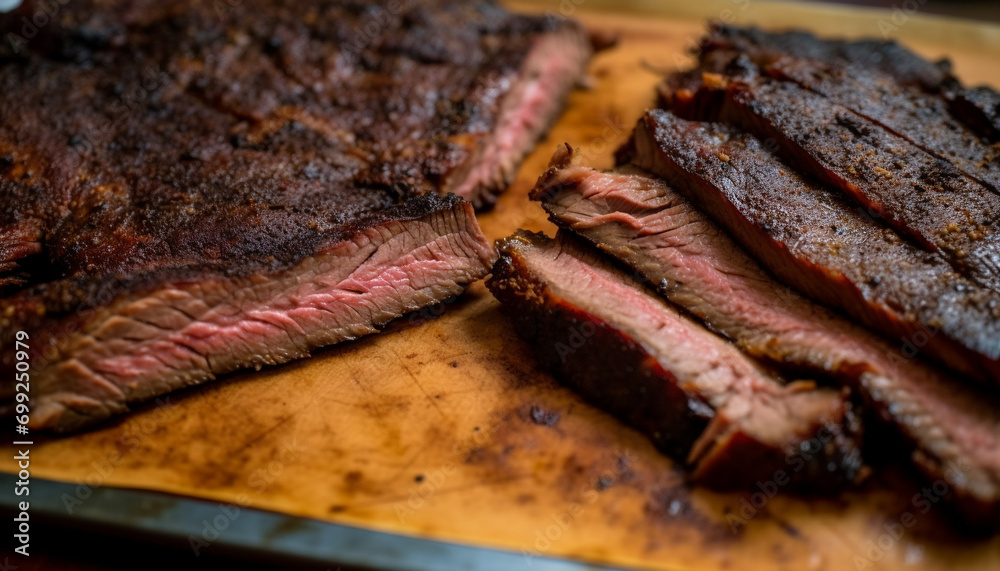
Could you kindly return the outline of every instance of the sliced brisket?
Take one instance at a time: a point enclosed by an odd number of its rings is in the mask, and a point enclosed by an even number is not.
[[[950,115],[948,102],[943,98],[900,84],[891,77],[856,64],[838,65],[780,54],[758,54],[763,73],[782,80],[792,81],[803,87],[837,102],[855,113],[884,127],[896,135],[904,138],[926,151],[952,163],[963,172],[996,192],[1000,192],[1000,150]],[[740,57],[741,52],[730,52],[733,57]]]
[[[413,0],[389,6],[341,0],[325,0],[311,7],[306,17],[299,9],[274,0],[249,0],[230,7],[206,0],[186,0],[165,5],[153,0],[114,0],[110,2],[79,1],[63,7],[48,31],[49,42],[31,42],[0,73],[27,89],[4,103],[5,108],[34,112],[33,91],[57,81],[85,88],[44,93],[53,120],[67,120],[60,133],[77,140],[76,148],[103,147],[153,99],[165,103],[181,91],[235,119],[223,139],[231,144],[253,147],[293,121],[330,139],[343,139],[365,163],[364,175],[371,184],[406,184],[423,191],[454,192],[480,206],[489,205],[512,178],[517,165],[554,118],[589,58],[591,47],[585,31],[572,20],[517,15],[489,1]],[[14,116],[4,121],[11,129],[23,131],[34,124]],[[0,19],[15,22],[33,8],[27,4]],[[77,46],[79,37],[106,38],[87,49]],[[77,61],[63,61],[66,50],[77,52]],[[88,78],[73,77],[84,70]]]
[[[633,163],[666,179],[726,230],[778,278],[824,304],[845,310],[855,319],[902,342],[904,349],[917,351],[912,339],[928,337],[918,348],[964,374],[1000,383],[1000,292],[980,286],[959,274],[940,256],[926,252],[902,240],[895,232],[860,213],[842,197],[802,178],[764,146],[760,140],[733,127],[709,123],[688,122],[659,109],[644,116],[635,131],[629,154]]]
[[[900,84],[917,87],[928,92],[938,92],[952,87],[956,82],[948,59],[931,62],[919,56],[893,40],[860,39],[856,40],[818,38],[810,32],[799,30],[780,32],[765,31],[753,26],[747,27],[713,23],[708,34],[701,41],[701,51],[713,51],[719,49],[732,49],[748,53],[764,51],[783,54],[836,64],[854,64],[890,76]]]
[[[770,32],[757,28],[713,24],[708,35],[701,42],[702,54],[718,50],[728,50],[774,56],[778,54],[819,62],[835,68],[847,66],[854,72],[861,71],[867,76],[883,76],[892,81],[890,85],[879,80],[878,88],[888,88],[890,92],[924,93],[933,95],[945,101],[953,116],[974,132],[993,141],[1000,139],[1000,93],[987,86],[964,88],[954,75],[949,60],[930,62],[892,40],[883,41],[868,39],[855,40],[821,39],[806,31]],[[944,119],[934,115],[928,117],[933,123]],[[849,82],[854,81],[849,74],[841,77]],[[920,97],[918,101],[928,102],[931,100]],[[933,106],[938,109],[940,103],[934,101]],[[869,83],[864,89],[870,89],[873,84]],[[909,133],[917,136],[921,133]]]
[[[161,267],[98,280],[84,275],[35,286],[6,299],[0,326],[3,346],[12,346],[15,331],[24,330],[30,335],[34,428],[70,431],[126,411],[129,406],[182,387],[201,383],[240,369],[278,364],[306,356],[316,348],[373,333],[394,318],[462,292],[464,286],[485,276],[495,255],[477,225],[471,205],[456,198],[429,195],[412,199],[401,206],[352,213],[352,222],[321,229],[310,229],[310,216],[283,213],[246,219],[237,210],[228,221],[221,210],[214,219],[232,241],[202,262]],[[13,370],[12,351],[3,363],[5,371]]]
[[[853,198],[874,218],[883,220],[902,234],[932,252],[939,252],[966,276],[984,286],[1000,291],[1000,196],[950,164],[828,98],[790,83],[761,78],[750,82],[705,83],[689,102],[676,97],[674,108],[685,118],[713,121],[721,120],[742,126],[764,139],[775,141],[777,151],[808,174]]]
[[[557,224],[580,235],[633,269],[662,295],[737,344],[748,353],[804,376],[835,379],[861,393],[868,405],[914,445],[913,460],[931,479],[947,479],[963,512],[969,520],[994,525],[1000,515],[1000,403],[995,396],[938,369],[913,354],[902,354],[883,340],[775,282],[715,224],[666,183],[630,166],[616,173],[603,173],[571,164],[571,151],[562,149],[533,192]]]
[[[689,461],[694,481],[718,488],[740,488],[773,478],[780,469],[798,486],[818,491],[836,489],[855,479],[860,464],[858,451],[850,435],[851,414],[839,392],[815,388],[811,382],[782,385],[739,350],[685,317],[638,282],[568,236],[553,238],[522,232],[499,243],[500,256],[487,286],[510,311],[520,334],[532,344],[541,362],[583,395],[650,435],[661,448]]]
[[[586,33],[572,20],[516,15],[489,1],[418,0],[381,6],[365,2],[326,0],[304,7],[274,0],[160,2],[152,0],[79,1],[62,6],[42,35],[0,55],[0,291],[5,298],[0,344],[24,329],[32,338],[34,374],[35,425],[67,430],[98,420],[145,398],[239,368],[288,361],[323,345],[369,333],[396,315],[452,296],[491,267],[492,253],[467,204],[438,196],[452,190],[479,205],[489,205],[557,112],[592,51]],[[19,11],[0,16],[0,29],[38,8],[28,1]]]

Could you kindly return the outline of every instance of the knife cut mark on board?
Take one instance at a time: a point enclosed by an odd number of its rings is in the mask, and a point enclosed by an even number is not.
[[[406,372],[436,411],[440,414],[442,418],[448,418],[435,401],[427,392],[421,384],[414,373],[408,367],[395,349],[390,349],[396,357],[402,369]]]
[[[277,422],[251,438],[230,454],[234,455],[243,452],[257,443],[295,417],[295,414],[289,414],[279,418]]]
[[[365,401],[359,404],[362,408],[371,409],[378,418],[385,418],[388,412],[379,405],[377,396],[365,383],[360,380],[354,370],[351,370],[349,374],[351,381],[355,383],[363,395],[367,397]]]

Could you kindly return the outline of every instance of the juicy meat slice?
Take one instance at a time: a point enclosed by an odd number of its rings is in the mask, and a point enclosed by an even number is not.
[[[977,285],[956,272],[944,259],[904,242],[895,232],[863,215],[841,197],[800,177],[756,138],[730,126],[685,121],[665,111],[655,110],[642,117],[634,133],[629,153],[632,163],[665,179],[726,230],[778,278],[821,303],[844,310],[855,319],[896,339],[902,339],[903,350],[925,352],[966,375],[1000,383],[1000,292]],[[912,339],[928,339],[917,347]]]
[[[809,381],[783,385],[735,347],[689,319],[593,251],[562,235],[552,239],[523,231],[498,243],[500,255],[487,286],[512,314],[518,331],[535,349],[541,362],[573,389],[650,435],[661,448],[688,459],[694,481],[718,488],[743,488],[782,471],[798,486],[814,490],[835,490],[855,480],[860,465],[858,450],[851,436],[851,410],[839,392],[817,388]]]
[[[465,285],[484,277],[492,263],[494,252],[478,227],[470,204],[451,197],[420,197],[399,208],[384,211],[311,246],[311,253],[293,261],[232,267],[224,264],[161,269],[103,283],[84,278],[68,279],[28,289],[6,300],[6,311],[0,319],[1,342],[10,346],[17,329],[30,332],[33,407],[31,420],[33,428],[71,431],[126,411],[130,405],[240,369],[272,365],[307,356],[316,348],[373,333],[395,317],[461,293]],[[12,357],[4,356],[3,371],[13,372]]]
[[[852,198],[863,206],[871,217],[883,220],[903,235],[932,252],[939,252],[964,275],[984,286],[1000,291],[1000,196],[952,165],[835,102],[792,83],[762,79],[751,83],[705,84],[690,102],[675,98],[675,110],[685,118],[737,124],[759,136],[776,142],[778,152],[812,176]]]
[[[749,354],[804,375],[832,378],[859,392],[869,407],[914,445],[913,460],[932,480],[946,479],[959,508],[968,520],[995,525],[1000,512],[1000,403],[996,397],[929,364],[912,354],[901,354],[882,339],[775,282],[714,223],[665,182],[631,166],[609,174],[571,164],[571,150],[562,149],[533,191],[533,198],[541,201],[555,223],[581,236],[625,264],[658,289],[659,293],[731,340]]]
[[[491,251],[466,206],[447,192],[454,191],[483,206],[508,183],[518,163],[555,116],[592,52],[586,33],[572,20],[513,14],[492,1],[426,0],[385,5],[347,0],[321,0],[305,8],[279,0],[246,0],[226,5],[206,0],[78,0],[61,7],[41,33],[26,45],[3,44],[0,53],[0,294],[4,301],[0,340],[5,343],[19,330],[29,331],[38,350],[57,345],[50,361],[36,365],[36,425],[67,430],[121,411],[131,403],[242,367],[286,361],[318,347],[369,332],[394,316],[455,294],[492,265]],[[125,313],[179,290],[210,313],[153,320],[139,328],[119,324]],[[17,11],[0,16],[0,31],[41,10],[30,0]],[[126,332],[112,344],[90,338],[98,331]],[[0,386],[0,400],[10,396],[13,376]],[[375,263],[388,283],[367,275]],[[367,276],[358,288],[349,284],[358,271]],[[299,310],[313,312],[306,322],[290,316]],[[111,346],[123,356],[110,361]]]
[[[494,128],[479,135],[468,159],[445,179],[444,189],[469,199],[478,208],[493,205],[499,193],[513,181],[519,165],[556,118],[571,89],[582,75],[593,50],[579,26],[568,26],[540,36],[527,54],[517,75],[509,79],[512,84],[500,107]]]

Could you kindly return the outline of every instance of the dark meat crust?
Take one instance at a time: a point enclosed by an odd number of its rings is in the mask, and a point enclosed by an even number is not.
[[[902,240],[893,231],[864,216],[842,198],[802,178],[770,152],[759,139],[731,127],[715,124],[686,122],[665,111],[651,111],[640,122],[633,139],[632,162],[663,177],[731,233],[777,277],[823,303],[844,310],[858,320],[894,338],[912,339],[932,333],[928,343],[920,346],[957,371],[995,383],[1000,381],[1000,293],[977,285],[956,273],[942,257],[922,251]]]
[[[531,198],[541,201],[553,222],[581,236],[634,271],[648,283],[658,284],[660,294],[730,339],[749,354],[778,366],[790,375],[830,378],[854,390],[891,430],[899,433],[914,446],[913,461],[932,480],[943,479],[953,486],[955,506],[974,529],[994,529],[1000,519],[1000,420],[997,395],[898,348],[832,311],[811,302],[774,280],[700,210],[665,182],[631,165],[607,174],[571,164],[572,152],[562,149],[534,188]],[[878,434],[877,424],[865,428]]]
[[[981,136],[981,129],[973,130],[951,115],[955,102],[898,81],[891,75],[872,67],[856,63],[811,59],[800,54],[777,50],[772,47],[731,44],[721,41],[703,42],[704,51],[700,53],[701,70],[731,76],[733,63],[753,64],[755,73],[794,83],[837,102],[857,114],[880,125],[940,158],[948,161],[995,192],[1000,192],[1000,151]]]
[[[987,86],[964,88],[953,73],[950,62],[946,59],[931,63],[893,40],[880,41],[871,39],[853,40],[820,39],[807,31],[770,32],[754,27],[741,27],[715,23],[710,26],[710,32],[701,42],[702,53],[723,49],[744,52],[766,52],[825,62],[835,67],[843,65],[887,76],[893,80],[899,88],[919,91],[939,97],[946,103],[953,116],[974,132],[993,141],[1000,140],[1000,93]]]
[[[544,236],[521,232],[498,243],[499,256],[487,283],[491,291],[503,304],[518,309],[508,313],[519,336],[531,343],[542,366],[555,372],[575,389],[628,424],[647,434],[658,448],[676,459],[683,460],[714,416],[710,407],[703,400],[679,387],[675,378],[667,371],[637,342],[593,315],[553,295],[544,283],[536,279],[515,246],[515,241],[548,241]],[[595,363],[615,363],[615,367],[593,366]]]
[[[745,128],[763,139],[775,141],[777,152],[805,172],[854,200],[874,218],[884,221],[906,238],[933,252],[939,252],[964,275],[985,287],[1000,289],[1000,197],[946,161],[936,157],[837,103],[790,83],[761,78],[750,82],[734,81],[702,86],[689,102],[676,97],[672,109],[686,119],[729,122]]]
[[[59,394],[45,394],[51,415],[40,422],[66,429],[118,412],[128,403],[248,366],[268,365],[304,356],[312,348],[374,332],[392,317],[455,294],[482,275],[492,261],[491,248],[479,230],[468,200],[499,192],[528,148],[506,149],[507,157],[478,157],[509,109],[516,117],[520,101],[511,96],[542,56],[563,45],[575,49],[558,72],[554,88],[561,94],[572,86],[591,52],[584,30],[572,20],[512,14],[493,1],[413,0],[376,3],[342,0],[293,5],[279,0],[212,1],[82,0],[60,5],[54,21],[17,49],[5,41],[0,56],[0,338],[5,345],[18,330],[30,331],[35,347],[67,341],[42,373]],[[211,288],[214,306],[245,313],[280,298],[279,287],[297,288],[296,276],[314,277],[320,290],[346,296],[326,321],[307,320],[291,345],[268,345],[275,328],[237,320],[235,327],[273,351],[248,355],[222,345],[202,350],[214,363],[174,363],[172,353],[118,368],[103,357],[120,343],[138,351],[160,351],[170,327],[88,346],[83,331],[107,325],[116,336],[114,310],[136,306],[175,287],[191,297]],[[335,288],[315,276],[351,275],[351,270],[383,263],[357,257],[357,242],[385,244],[379,256],[397,255],[419,288],[397,275],[369,293]],[[473,162],[503,162],[501,176],[483,176],[460,197],[447,194]],[[559,109],[558,92],[534,90],[533,126],[543,129]],[[0,31],[14,29],[39,6],[30,0],[12,14],[0,15]],[[89,376],[77,366],[78,385],[59,371],[84,357],[106,368]],[[427,258],[406,259],[405,243]],[[329,310],[324,299],[314,299],[315,311]],[[520,147],[535,143],[522,133]],[[8,387],[0,386],[0,401],[8,397]],[[73,410],[76,420],[57,416]]]
[[[515,15],[488,1],[471,3],[443,0],[396,2],[380,8],[367,3],[332,0],[300,8],[269,0],[256,0],[233,4],[195,0],[167,3],[144,0],[82,1],[64,5],[43,36],[0,63],[0,285],[8,290],[82,274],[128,274],[158,267],[227,259],[255,261],[273,255],[291,258],[308,249],[318,232],[333,232],[345,222],[443,188],[449,175],[474,158],[480,139],[491,135],[507,92],[539,37],[559,31],[583,32],[571,21]],[[237,233],[270,224],[278,234],[273,241],[304,242],[296,251],[274,250],[267,239],[242,240]],[[0,17],[4,23],[20,22],[20,11]]]
[[[750,373],[758,370],[745,355],[720,353],[712,349],[716,337],[692,322],[686,333],[694,339],[688,342],[709,352],[718,360],[698,362],[699,356],[687,355],[683,358],[698,363],[679,366],[685,373],[676,375],[659,363],[662,357],[675,366],[673,357],[665,356],[601,316],[613,315],[613,309],[599,308],[599,295],[581,304],[557,293],[569,280],[588,279],[588,289],[607,287],[601,281],[615,279],[645,292],[637,295],[653,298],[653,307],[664,304],[622,272],[608,268],[607,261],[584,249],[567,233],[553,239],[521,231],[498,243],[499,256],[487,285],[493,294],[507,307],[519,334],[531,344],[542,365],[553,371],[557,377],[593,402],[649,436],[659,448],[690,465],[692,480],[715,489],[744,489],[774,477],[779,469],[788,475],[792,489],[814,492],[836,492],[856,481],[861,467],[856,438],[860,437],[848,403],[835,391],[817,388],[809,381],[783,386],[772,379],[754,387],[761,392],[750,396],[744,387],[730,387],[729,403],[714,410],[709,401],[720,396],[689,376],[700,367],[721,371],[712,385],[723,383],[728,369]],[[595,267],[594,276],[564,275],[550,282],[542,276],[538,262],[529,261],[523,249],[556,250],[559,257],[574,257]],[[823,443],[800,458],[801,449]]]
[[[736,48],[742,51],[754,51],[765,50],[820,61],[857,64],[892,77],[901,84],[918,87],[929,92],[937,92],[951,85],[956,81],[951,71],[951,63],[947,60],[931,62],[919,56],[893,40],[862,39],[858,40],[834,39],[820,39],[808,31],[796,30],[784,32],[770,32],[751,26],[746,27],[712,23],[708,34],[701,40],[702,51],[711,51],[721,48]]]
[[[454,195],[425,195],[415,197],[400,205],[369,213],[326,232],[310,228],[299,219],[282,212],[256,226],[234,229],[221,226],[220,230],[235,236],[238,241],[230,240],[217,258],[176,266],[159,266],[149,270],[125,275],[105,275],[102,280],[88,274],[37,285],[6,298],[4,314],[0,316],[0,340],[5,343],[12,339],[15,330],[40,331],[55,321],[107,305],[117,297],[140,296],[166,283],[199,281],[213,277],[237,278],[260,274],[274,274],[290,268],[300,261],[330,246],[349,239],[364,230],[392,220],[407,221],[428,217],[432,214],[458,208],[463,201]],[[245,259],[246,263],[235,265],[229,262],[234,259]],[[232,223],[223,219],[219,225]]]
[[[69,432],[128,410],[130,405],[179,388],[201,383],[240,369],[273,365],[308,356],[311,350],[376,332],[391,320],[433,302],[459,294],[465,286],[486,274],[496,256],[479,229],[470,203],[433,198],[442,203],[417,220],[394,217],[362,229],[340,242],[329,244],[292,267],[243,276],[210,270],[153,275],[148,281],[102,288],[99,308],[75,308],[64,316],[46,315],[30,333],[33,392],[32,427]],[[12,384],[0,391],[0,415],[12,408]],[[2,363],[9,377],[13,379],[13,356]]]
[[[981,86],[967,89],[959,89],[953,92],[949,98],[951,112],[968,126],[982,136],[994,142],[1000,141],[1000,93],[989,87]]]

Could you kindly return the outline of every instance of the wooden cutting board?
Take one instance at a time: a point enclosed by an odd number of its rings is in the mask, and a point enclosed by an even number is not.
[[[720,494],[688,489],[678,468],[636,434],[562,388],[536,366],[527,345],[515,337],[499,305],[479,283],[458,300],[402,320],[385,333],[319,353],[312,359],[265,371],[233,376],[213,384],[173,395],[118,422],[84,434],[37,444],[32,451],[34,476],[86,484],[78,490],[84,499],[87,486],[120,486],[175,493],[363,527],[525,552],[526,569],[533,554],[655,569],[1000,569],[1000,539],[970,540],[949,532],[939,507],[912,503],[920,486],[897,469],[880,469],[863,489],[832,499],[800,499],[786,495]],[[563,0],[545,5],[516,6],[581,18],[591,28],[618,33],[621,45],[594,58],[591,87],[573,94],[567,112],[524,166],[516,183],[480,221],[488,236],[496,239],[521,228],[552,231],[540,208],[525,197],[558,142],[570,141],[592,166],[610,166],[612,152],[653,98],[654,72],[688,64],[686,48],[700,35],[704,18],[808,28],[828,34],[880,36],[890,31],[927,57],[952,56],[960,77],[971,83],[989,82],[996,75],[1000,28],[892,13],[731,0],[684,3],[636,2],[632,15],[599,11],[616,5],[602,0]]]

